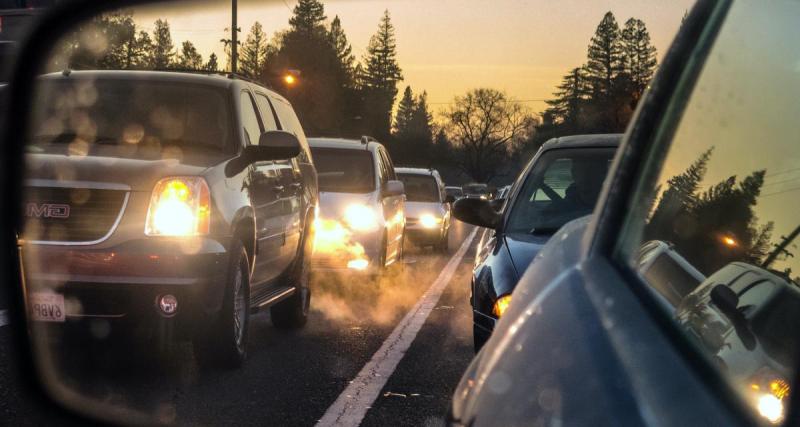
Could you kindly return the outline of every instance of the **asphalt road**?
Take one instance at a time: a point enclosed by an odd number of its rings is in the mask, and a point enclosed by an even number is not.
[[[368,287],[357,281],[322,281],[314,283],[310,318],[306,327],[298,331],[281,331],[272,327],[268,313],[251,316],[249,357],[243,369],[230,371],[199,370],[188,344],[176,347],[169,359],[160,359],[153,355],[153,350],[140,344],[120,343],[86,352],[77,360],[70,360],[62,381],[71,387],[105,402],[134,408],[182,425],[262,425],[313,426],[329,412],[336,401],[353,397],[342,395],[390,337],[412,308],[423,306],[419,300],[442,273],[473,228],[456,222],[452,227],[449,254],[437,254],[426,248],[409,250],[402,268],[393,268],[377,286]],[[427,307],[429,314],[405,352],[395,347],[391,356],[400,361],[390,365],[389,377],[375,383],[382,387],[374,400],[360,395],[368,404],[361,426],[441,426],[453,391],[472,356],[471,317],[469,302],[469,276],[474,254],[475,238],[459,263],[453,265],[452,277],[445,285],[438,301]],[[0,418],[12,425],[41,425],[55,421],[42,407],[26,398],[7,356],[9,349],[6,327],[0,328]]]

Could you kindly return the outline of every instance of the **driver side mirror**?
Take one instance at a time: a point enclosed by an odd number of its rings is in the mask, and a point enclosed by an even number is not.
[[[264,133],[260,136],[258,146],[253,145],[245,147],[241,154],[237,157],[233,159],[226,165],[225,172],[227,177],[231,177],[237,174],[251,164],[262,161],[281,160],[285,160],[290,159],[299,155],[301,150],[301,146],[299,141],[295,135],[286,131],[272,130]]]
[[[495,229],[501,224],[502,219],[502,215],[493,207],[491,202],[487,200],[474,198],[462,198],[455,202],[453,208],[453,216],[459,220],[477,226]]]
[[[403,182],[398,180],[391,180],[386,182],[383,186],[381,190],[381,196],[385,198],[386,197],[405,195],[405,191]]]

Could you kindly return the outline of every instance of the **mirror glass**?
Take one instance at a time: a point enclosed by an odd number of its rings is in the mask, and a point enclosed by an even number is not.
[[[474,354],[469,293],[470,262],[475,227],[456,221],[435,188],[422,181],[404,184],[409,197],[380,197],[381,190],[404,194],[393,165],[436,170],[456,196],[490,200],[495,189],[509,184],[546,139],[574,131],[619,132],[633,113],[627,97],[613,127],[578,125],[545,100],[557,99],[562,77],[586,59],[586,46],[600,21],[609,21],[606,6],[552,7],[550,2],[494,1],[490,9],[481,1],[429,1],[206,0],[151,4],[105,12],[77,25],[55,42],[36,81],[25,144],[25,172],[22,196],[23,229],[19,231],[28,315],[36,363],[49,392],[72,408],[117,422],[204,425],[330,425],[342,415],[365,425],[443,425],[453,390]],[[567,154],[549,159],[549,167],[526,183],[512,222],[520,233],[550,232],[585,210],[562,215],[545,213],[573,184],[572,163],[579,158]],[[367,365],[437,282],[443,286],[418,336],[388,372],[367,378],[375,394],[367,400],[350,401]],[[648,20],[653,35],[645,41],[664,53],[692,0],[681,0],[651,16],[647,6],[619,8],[616,26],[622,31],[631,15]],[[294,133],[302,148],[297,157],[226,168],[246,147],[258,145],[260,134],[276,130]],[[591,178],[599,185],[613,151],[599,150],[589,159],[603,167]],[[474,139],[489,124],[485,138]]]

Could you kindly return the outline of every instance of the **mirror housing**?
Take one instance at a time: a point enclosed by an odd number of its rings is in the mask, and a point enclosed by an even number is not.
[[[404,195],[405,191],[403,182],[398,180],[388,180],[383,186],[381,190],[381,196],[385,198],[386,197]]]
[[[262,161],[283,160],[287,160],[295,157],[299,155],[301,150],[301,146],[299,141],[294,134],[284,131],[267,131],[260,136],[258,146],[253,145],[245,147],[239,156],[229,161],[225,168],[226,176],[230,178],[241,172],[245,168],[251,164]]]
[[[710,292],[710,301],[725,314],[729,316],[738,312],[737,306],[738,308],[739,299],[737,294],[727,286],[723,285],[716,285]]]
[[[453,208],[453,216],[459,220],[474,225],[494,229],[498,228],[502,221],[502,216],[492,205],[491,201],[477,198],[462,198],[455,202]]]

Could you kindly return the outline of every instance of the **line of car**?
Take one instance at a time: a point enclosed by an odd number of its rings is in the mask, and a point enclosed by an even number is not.
[[[433,169],[395,168],[386,148],[371,137],[354,140],[306,137],[289,101],[269,89],[236,76],[146,71],[66,71],[40,77],[34,131],[26,148],[25,224],[20,237],[30,313],[43,333],[59,336],[67,329],[108,331],[94,338],[134,334],[168,349],[175,340],[191,340],[200,364],[236,367],[246,359],[250,314],[269,309],[276,328],[298,328],[306,324],[311,297],[310,280],[314,273],[334,273],[376,278],[390,265],[402,263],[405,241],[446,251],[450,226],[450,206],[455,198],[447,195],[440,174]]]

